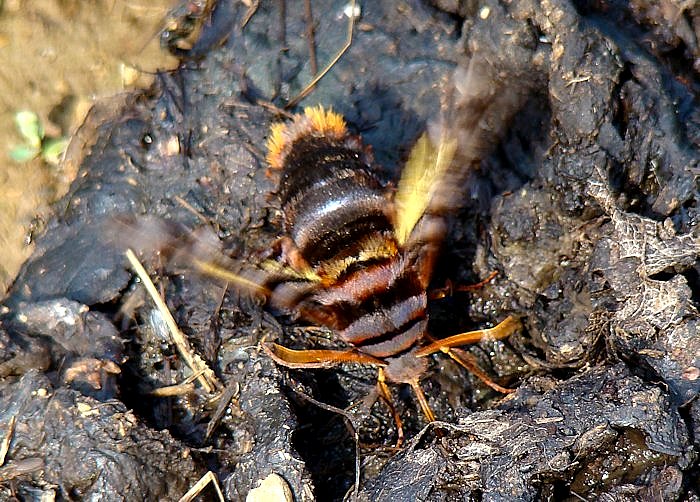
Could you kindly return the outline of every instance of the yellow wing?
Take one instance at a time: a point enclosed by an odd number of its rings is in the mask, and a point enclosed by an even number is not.
[[[445,135],[441,137],[438,145],[433,144],[425,132],[418,140],[412,149],[398,185],[398,189],[395,197],[396,213],[394,224],[396,237],[400,245],[405,244],[413,229],[428,207],[450,166],[454,157],[457,145],[456,140]]]

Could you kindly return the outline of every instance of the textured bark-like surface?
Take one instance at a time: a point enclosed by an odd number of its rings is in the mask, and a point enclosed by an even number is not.
[[[495,67],[494,88],[504,92],[503,107],[519,106],[501,140],[464,187],[464,207],[454,218],[434,280],[471,283],[499,269],[499,277],[481,289],[432,304],[430,330],[437,338],[520,314],[526,329],[506,341],[485,343],[469,351],[489,372],[518,391],[502,399],[445,357],[435,357],[422,384],[440,423],[419,434],[423,422],[415,401],[393,388],[410,444],[398,454],[388,448],[396,434],[390,413],[383,405],[351,411],[362,445],[359,500],[383,500],[628,498],[689,499],[700,496],[698,463],[700,367],[697,177],[700,141],[698,53],[700,11],[686,2],[596,2],[434,2],[441,7],[413,1],[364,3],[351,48],[301,104],[333,106],[374,150],[384,180],[393,180],[415,137],[438,116],[442,85],[475,53]],[[275,318],[256,301],[194,274],[151,262],[171,311],[195,350],[224,382],[230,401],[212,402],[200,387],[179,396],[155,397],[152,390],[184,381],[191,373],[171,346],[161,320],[128,270],[122,247],[151,236],[125,234],[114,218],[153,216],[193,229],[209,221],[215,244],[240,263],[267,249],[280,233],[279,205],[264,166],[264,141],[275,116],[264,100],[282,106],[311,79],[304,10],[264,2],[242,30],[245,5],[220,0],[195,49],[176,72],[161,74],[152,90],[106,102],[92,113],[71,150],[81,172],[9,293],[0,328],[0,426],[13,433],[2,474],[2,496],[55,492],[66,498],[121,499],[175,499],[208,470],[216,471],[230,500],[239,500],[272,472],[284,477],[298,500],[341,499],[355,481],[355,445],[342,418],[303,399],[297,388],[319,400],[342,408],[370,393],[376,373],[372,368],[347,366],[325,371],[280,370],[256,347],[262,336],[296,348],[337,348],[343,345],[324,331],[302,328],[285,316]],[[312,1],[319,67],[341,47],[346,33],[345,1]]]

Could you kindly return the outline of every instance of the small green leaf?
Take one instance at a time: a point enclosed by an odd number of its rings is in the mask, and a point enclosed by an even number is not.
[[[26,145],[22,145],[14,148],[9,152],[10,158],[16,162],[22,163],[27,162],[33,159],[40,153],[39,149]]]
[[[23,137],[28,141],[29,145],[38,149],[40,148],[42,140],[44,136],[44,132],[39,120],[39,118],[34,112],[28,111],[20,111],[15,116],[15,120],[18,130]]]
[[[66,138],[49,138],[42,143],[41,155],[44,161],[50,164],[55,165],[59,164],[62,156],[68,145],[69,140]]]

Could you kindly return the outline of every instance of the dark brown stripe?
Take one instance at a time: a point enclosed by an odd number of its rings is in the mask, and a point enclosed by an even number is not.
[[[314,184],[320,179],[330,176],[347,169],[364,172],[372,178],[373,182],[378,186],[378,182],[367,168],[367,164],[362,160],[363,155],[361,151],[351,149],[342,144],[334,143],[327,138],[310,137],[301,139],[295,142],[290,152],[286,157],[278,192],[283,205]]]
[[[405,265],[403,259],[397,256],[396,258],[380,264],[369,266],[351,275],[345,280],[332,285],[314,295],[313,300],[322,305],[331,305],[341,303],[358,306],[368,299],[378,294],[389,291],[395,282],[404,272]]]
[[[367,190],[360,187],[355,187],[344,193],[334,193],[326,194],[327,198],[311,199],[303,201],[304,209],[300,206],[298,215],[290,234],[304,257],[312,263],[320,260],[329,258],[339,251],[336,246],[331,246],[330,241],[341,244],[359,238],[358,229],[379,230],[385,230],[390,228],[390,224],[383,212],[386,206],[386,200],[382,193]],[[322,251],[315,248],[322,245]]]
[[[360,350],[364,353],[381,358],[393,356],[409,349],[418,340],[424,335],[427,327],[427,320],[423,319],[413,324],[406,330],[387,340],[374,344],[361,346]]]
[[[345,168],[333,171],[327,171],[323,169],[311,169],[315,172],[319,173],[315,178],[288,197],[283,203],[287,224],[292,225],[295,217],[299,210],[299,206],[308,196],[314,196],[318,193],[327,193],[327,187],[332,184],[344,179],[353,178],[356,184],[362,184],[362,179],[363,173],[354,169],[348,168]]]
[[[419,294],[407,298],[386,309],[378,309],[359,318],[339,334],[340,338],[351,344],[358,345],[370,340],[380,338],[388,334],[399,332],[408,323],[417,319],[425,318],[425,313],[427,301],[425,294]]]

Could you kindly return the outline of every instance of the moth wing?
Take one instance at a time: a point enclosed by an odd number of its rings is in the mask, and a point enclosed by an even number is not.
[[[394,201],[395,206],[394,225],[395,234],[400,245],[404,245],[418,222],[430,207],[432,202],[441,190],[448,188],[448,174],[454,158],[457,146],[457,141],[446,133],[442,134],[437,142],[431,140],[428,133],[423,133],[412,149],[400,179]]]
[[[147,257],[160,256],[168,269],[192,271],[205,276],[225,282],[240,293],[268,297],[270,292],[266,285],[272,274],[254,264],[228,257],[221,248],[221,243],[210,227],[202,227],[193,231],[155,217],[143,217],[141,218],[115,218],[108,226],[107,240],[118,248],[135,250],[137,254]]]

